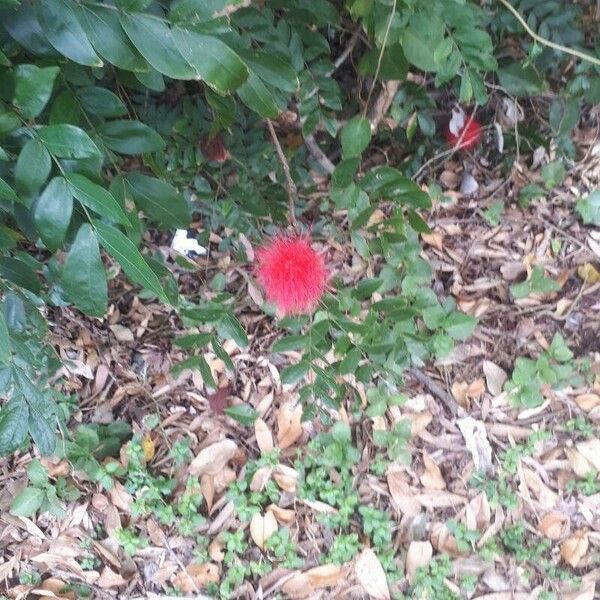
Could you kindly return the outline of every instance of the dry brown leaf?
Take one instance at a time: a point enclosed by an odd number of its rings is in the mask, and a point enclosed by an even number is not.
[[[271,432],[264,420],[260,418],[257,418],[254,424],[256,440],[262,455],[271,451],[272,451],[274,446],[273,439]]]
[[[470,406],[468,395],[467,396],[468,384],[463,381],[455,381],[451,387],[451,391],[453,396],[459,405],[465,410],[469,410]]]
[[[250,533],[253,540],[258,547],[262,550],[264,550],[266,541],[278,530],[278,524],[272,512],[268,510],[263,517],[260,513],[256,513],[253,517],[250,524]]]
[[[545,509],[552,509],[556,504],[558,500],[558,495],[545,484],[538,473],[520,464],[518,467],[518,472],[522,481],[530,491],[532,491],[537,498],[541,506]]]
[[[209,545],[209,555],[213,561],[218,563],[223,561],[225,556],[223,549],[224,543],[221,536],[216,536]]]
[[[291,493],[295,493],[298,480],[299,474],[295,469],[280,463],[275,468],[273,474],[273,479],[282,490]]]
[[[576,450],[572,448],[565,448],[565,453],[570,464],[574,471],[577,476],[581,478],[585,478],[589,473],[593,471],[593,467],[587,459],[581,454]]]
[[[237,444],[232,440],[226,438],[203,449],[192,461],[189,467],[189,471],[192,475],[201,476],[205,474],[216,475],[222,471],[228,461],[233,457],[237,450]]]
[[[279,409],[277,413],[277,423],[278,427],[277,438],[279,449],[285,449],[291,446],[299,439],[303,432],[301,420],[302,416],[302,408],[301,403],[294,407],[291,402],[285,402]]]
[[[181,571],[175,576],[174,581],[176,587],[187,594],[191,594],[206,586],[211,583],[215,584],[219,582],[219,569],[217,565],[210,563],[192,563],[185,568],[185,571]]]
[[[40,588],[36,590],[32,590],[31,594],[40,594],[45,592],[49,592],[53,595],[52,597],[63,600],[75,600],[76,598],[75,592],[69,589],[69,584],[59,579],[50,577],[41,583]]]
[[[538,524],[538,529],[543,535],[552,540],[557,540],[564,536],[569,525],[569,517],[559,512],[549,512],[542,518]]]
[[[429,233],[422,233],[421,236],[423,240],[426,244],[435,248],[440,251],[444,250],[443,249],[443,236],[438,232],[433,232]]]
[[[578,443],[576,446],[577,450],[593,467],[598,472],[600,472],[600,439],[594,438]]]
[[[492,469],[492,449],[488,439],[484,423],[469,416],[457,421],[457,424],[465,440],[466,447],[472,455],[474,464],[476,469],[489,473]]]
[[[589,263],[585,263],[577,268],[577,273],[582,280],[587,283],[594,284],[600,282],[600,272],[595,268],[593,264]]]
[[[320,566],[310,569],[304,573],[308,578],[312,586],[316,588],[321,587],[327,587],[336,585],[344,573],[341,566],[332,564],[325,564]]]
[[[123,586],[127,584],[127,580],[107,566],[105,566],[101,573],[99,578],[96,580],[95,585],[104,589]]]
[[[409,517],[414,517],[421,513],[422,506],[414,493],[406,481],[405,475],[402,471],[389,469],[386,474],[388,486],[394,507],[398,511]]]
[[[600,395],[593,393],[585,393],[587,394],[582,394],[575,397],[575,401],[582,410],[588,412],[600,405]]]
[[[253,492],[261,492],[265,487],[267,483],[271,478],[273,468],[267,465],[266,465],[257,469],[257,470],[251,480],[250,485],[250,490]]]
[[[307,575],[301,572],[297,572],[282,585],[281,589],[286,598],[294,600],[298,600],[309,597],[313,594],[314,590]]]
[[[278,522],[284,525],[289,525],[294,522],[296,516],[294,509],[288,509],[282,508],[274,504],[271,504],[266,508],[273,513]]]
[[[428,489],[442,490],[446,488],[446,483],[438,466],[428,454],[424,452],[423,454],[423,458],[425,469],[424,473],[421,475],[420,480],[423,486]]]
[[[150,462],[155,454],[155,445],[153,440],[150,435],[145,435],[143,438],[141,443],[143,451],[143,454],[145,462]]]
[[[115,324],[109,326],[113,334],[118,341],[124,343],[133,342],[135,338],[131,330],[119,324]]]
[[[418,568],[427,566],[432,559],[433,551],[433,547],[429,541],[412,541],[409,546],[406,558],[406,575],[409,583],[412,583],[415,572]]]
[[[587,552],[589,545],[588,533],[584,530],[578,530],[575,534],[571,536],[561,544],[560,549],[561,556],[565,562],[566,562],[575,569]]]
[[[357,559],[355,565],[355,573],[359,582],[367,594],[376,600],[390,600],[390,594],[385,573],[381,564],[377,556],[370,548],[366,548],[361,553]]]
[[[562,600],[594,600],[596,597],[596,582],[592,580],[592,582],[585,584],[580,588],[575,591],[571,592],[566,592],[561,595]]]
[[[483,360],[483,370],[488,389],[493,396],[499,395],[502,391],[503,386],[508,377],[506,372],[500,367],[494,363],[488,360]]]
[[[215,491],[215,487],[214,476],[207,474],[203,474],[200,479],[200,489],[203,497],[206,503],[208,511],[211,511],[214,499]]]

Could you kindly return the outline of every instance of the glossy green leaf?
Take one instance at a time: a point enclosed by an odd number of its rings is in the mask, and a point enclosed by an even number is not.
[[[87,37],[86,33],[76,17],[75,4],[68,0],[39,0],[36,4],[38,18],[42,29],[49,42],[64,56],[79,64],[98,67],[104,63],[95,52]]]
[[[14,106],[25,119],[31,119],[37,117],[43,110],[51,96],[55,80],[60,70],[58,67],[54,66],[40,68],[35,65],[26,64],[16,66],[14,73],[14,92],[12,101]]]
[[[0,455],[4,456],[15,450],[24,440],[28,432],[28,423],[29,409],[25,399],[21,396],[15,396],[6,404],[0,408]]]
[[[371,128],[368,120],[357,115],[347,123],[342,130],[341,134],[342,156],[345,158],[359,157],[367,147],[371,139]]]
[[[436,72],[440,66],[435,59],[435,51],[444,37],[444,23],[437,17],[432,14],[424,12],[419,12],[411,18],[409,27],[406,28],[403,34],[401,42],[405,57],[412,64],[423,71],[430,72]]]
[[[80,228],[65,260],[62,271],[62,286],[64,290],[66,299],[88,315],[102,317],[106,312],[108,303],[106,274],[102,261],[97,237],[91,226],[85,222]]]
[[[103,117],[119,117],[127,114],[127,110],[121,99],[111,91],[105,88],[96,86],[88,86],[78,90],[77,95],[82,105],[84,110],[96,116]]]
[[[294,384],[301,380],[305,376],[308,371],[310,367],[310,363],[305,360],[298,363],[284,368],[281,372],[281,380],[283,384]]]
[[[154,152],[164,149],[165,144],[161,136],[152,128],[138,121],[128,120],[116,120],[102,123],[97,130],[105,145],[109,148],[119,153],[133,155]]]
[[[510,94],[516,96],[520,96],[535,95],[542,92],[546,89],[546,83],[536,69],[530,64],[526,65],[521,63],[511,62],[505,67],[498,69],[498,75],[501,86]]]
[[[3,312],[4,311],[0,310],[0,363],[7,364],[11,359],[10,336]]]
[[[34,442],[43,456],[49,456],[53,454],[56,446],[56,442],[55,427],[51,425],[48,419],[36,408],[30,405],[29,416],[29,432]]]
[[[248,77],[248,68],[238,54],[218,38],[201,34],[174,26],[172,33],[175,44],[181,54],[197,73],[197,77],[219,92],[229,92],[234,90],[244,83]]]
[[[600,225],[600,189],[592,192],[585,198],[580,199],[577,203],[575,208],[582,218],[584,224],[589,225]]]
[[[93,182],[86,177],[77,173],[70,173],[65,176],[71,188],[72,195],[84,205],[101,216],[122,225],[129,226],[130,223],[122,208],[110,192],[101,186]]]
[[[92,6],[83,3],[78,6],[77,13],[90,41],[97,52],[109,62],[122,69],[132,71],[144,71],[148,69],[147,63],[131,44],[120,25],[118,13],[112,6],[103,7],[98,4]]]
[[[41,506],[45,497],[45,493],[43,489],[31,486],[28,486],[19,492],[13,499],[10,506],[10,514],[17,516],[29,518],[32,517]]]
[[[248,426],[253,425],[256,420],[260,415],[256,410],[246,403],[240,403],[225,408],[224,411],[226,415],[244,425]]]
[[[245,83],[237,89],[237,94],[244,104],[264,118],[275,118],[279,115],[280,111],[274,97],[256,73],[250,72],[249,76]]]
[[[168,299],[157,276],[148,265],[134,244],[122,233],[117,229],[111,226],[98,221],[94,221],[94,227],[101,244],[111,256],[113,256],[119,263],[128,277],[134,282],[139,284],[153,293],[166,303],[168,303]]]
[[[275,88],[288,93],[293,93],[298,89],[299,85],[298,78],[294,69],[289,61],[285,56],[265,50],[242,51],[241,56],[251,70],[267,84]]]
[[[248,338],[245,331],[237,319],[232,315],[228,314],[219,322],[219,330],[223,338],[227,338],[231,339],[240,347],[246,347],[248,344]]]
[[[165,22],[154,17],[154,16],[141,13],[127,13],[119,12],[119,18],[122,26],[132,43],[144,58],[159,72],[176,79],[195,79],[197,75],[195,70],[183,57],[176,47],[171,30]]]
[[[126,181],[136,204],[152,219],[167,228],[176,227],[180,228],[188,226],[191,218],[189,207],[184,197],[170,184],[148,176],[133,172],[127,174]]]
[[[309,336],[305,335],[288,335],[276,341],[273,345],[271,349],[272,352],[284,352],[298,350],[306,350],[309,343]]]
[[[21,202],[15,191],[0,177],[0,200],[8,200],[12,202]]]
[[[40,282],[35,273],[25,262],[15,258],[2,256],[0,259],[0,277],[4,278],[14,283],[19,286],[29,290],[37,294],[41,288]]]
[[[39,137],[50,153],[58,157],[65,158],[82,159],[95,157],[101,155],[100,151],[85,131],[75,126],[67,124],[59,124],[41,127],[38,132]]]
[[[35,139],[31,139],[26,142],[21,151],[17,160],[14,173],[16,190],[24,198],[30,199],[38,193],[50,173],[51,167],[51,158],[48,152],[42,143]]]
[[[50,251],[54,252],[62,246],[71,218],[73,206],[73,197],[67,181],[62,177],[54,177],[46,187],[37,201],[34,212],[34,221],[38,232],[43,242]]]

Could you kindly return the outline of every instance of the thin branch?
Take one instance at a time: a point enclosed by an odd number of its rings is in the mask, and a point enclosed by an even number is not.
[[[265,119],[280,162],[283,170],[286,181],[286,185],[288,196],[288,218],[291,226],[295,231],[298,227],[298,225],[295,214],[295,205],[297,198],[297,188],[291,176],[290,168],[279,141],[272,122],[270,119]]]
[[[461,408],[450,394],[434,381],[425,373],[415,368],[409,368],[408,373],[426,388],[441,401],[453,417],[460,416],[462,410]]]
[[[332,175],[335,169],[335,165],[333,163],[321,149],[317,143],[313,135],[311,134],[306,136],[304,140],[307,148],[310,154],[329,175]]]
[[[600,59],[586,53],[562,45],[551,41],[539,35],[531,29],[527,23],[517,10],[506,0],[498,0],[501,4],[507,8],[519,22],[525,30],[534,40],[543,45],[576,57],[594,64],[600,66]]]
[[[367,113],[368,108],[380,71],[384,53],[392,23],[394,17],[396,12],[397,0],[394,0],[382,42],[382,47],[379,55],[375,73],[367,98],[363,111],[362,117],[365,118]]]
[[[361,28],[357,27],[352,34],[352,35],[347,46],[344,50],[338,57],[335,61],[333,68],[328,72],[328,76],[331,76],[346,60],[349,57],[357,43],[361,32]]]

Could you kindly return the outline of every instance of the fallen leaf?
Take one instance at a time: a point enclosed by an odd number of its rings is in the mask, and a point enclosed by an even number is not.
[[[394,507],[400,512],[409,517],[416,517],[421,511],[423,507],[406,481],[403,471],[388,469],[386,474],[388,486]]]
[[[127,584],[127,580],[107,566],[105,566],[101,573],[99,578],[95,581],[95,585],[101,588],[106,589],[123,586]]]
[[[270,430],[264,420],[258,417],[254,422],[255,434],[258,446],[261,452],[261,454],[265,454],[273,450],[274,444],[272,435]]]
[[[307,598],[313,594],[314,590],[307,575],[299,571],[294,574],[282,585],[281,590],[285,596],[285,598],[296,600]]]
[[[355,563],[355,573],[359,582],[367,594],[376,600],[390,600],[390,594],[385,573],[381,564],[377,556],[370,548],[366,548],[361,553]]]
[[[594,284],[600,282],[600,272],[590,263],[586,263],[577,268],[577,273],[582,280],[587,283]]]
[[[476,470],[486,472],[492,472],[492,449],[488,439],[484,423],[471,417],[465,417],[456,422],[465,440],[466,446],[472,456]]]
[[[301,420],[302,416],[302,408],[301,403],[294,407],[290,402],[285,402],[279,409],[277,413],[277,419],[278,431],[277,435],[278,445],[280,449],[285,449],[289,447],[299,439],[303,432]]]
[[[588,412],[600,405],[600,395],[593,393],[585,393],[587,394],[582,394],[575,397],[575,401],[580,408],[586,412]]]
[[[568,529],[569,519],[566,515],[558,512],[549,512],[542,518],[538,524],[538,530],[546,537],[552,540],[559,540],[565,533],[565,529]]]
[[[110,325],[110,328],[117,341],[125,343],[132,342],[134,341],[134,337],[133,332],[129,329],[119,324]]]
[[[409,546],[406,558],[406,575],[408,580],[412,585],[413,578],[417,569],[428,565],[432,559],[433,551],[433,547],[429,541],[412,541]]]
[[[445,489],[446,483],[438,466],[428,454],[424,452],[423,454],[423,458],[425,469],[424,473],[422,474],[420,478],[422,485],[426,488],[440,490]]]
[[[589,545],[588,533],[584,530],[578,530],[575,534],[571,536],[561,544],[560,549],[561,556],[565,562],[566,562],[575,569],[587,552]]]
[[[237,450],[237,444],[232,440],[226,438],[203,449],[192,461],[189,467],[189,472],[193,475],[200,476],[206,473],[213,475],[217,475],[225,466],[228,461],[233,457]]]
[[[289,525],[293,523],[296,517],[294,509],[288,509],[282,508],[274,504],[271,504],[266,508],[273,513],[278,522],[284,525]]]
[[[253,540],[258,547],[262,550],[264,550],[266,541],[278,530],[278,524],[272,512],[268,510],[263,517],[260,513],[256,513],[252,518],[250,525],[250,533]]]
[[[207,399],[209,404],[210,409],[216,414],[224,414],[225,409],[229,405],[228,401],[231,390],[230,384],[225,386],[221,387],[214,392],[207,395]]]
[[[504,384],[508,377],[506,372],[500,367],[494,363],[488,360],[483,360],[483,370],[488,389],[493,396],[498,396],[502,391]]]
[[[217,565],[210,563],[192,563],[186,567],[184,571],[180,571],[175,577],[174,583],[177,589],[181,590],[184,594],[191,594],[206,586],[211,583],[215,584],[219,582],[219,569]]]
[[[578,452],[587,459],[598,473],[600,470],[600,439],[594,438],[578,443],[576,446]]]
[[[429,233],[422,233],[421,236],[424,242],[440,251],[444,250],[443,249],[443,238],[441,234],[437,232],[433,232]]]
[[[145,435],[142,440],[142,444],[143,454],[145,462],[150,462],[155,454],[155,446],[153,441],[150,435]]]
[[[321,587],[327,587],[336,585],[342,576],[343,572],[341,566],[333,564],[325,564],[320,566],[310,569],[304,573],[308,578],[311,585],[316,588]]]
[[[593,467],[591,463],[581,454],[576,450],[572,448],[565,448],[565,453],[570,464],[578,478],[585,478],[589,473],[593,471]]]

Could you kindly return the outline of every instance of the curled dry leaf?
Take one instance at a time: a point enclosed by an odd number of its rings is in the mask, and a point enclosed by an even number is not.
[[[271,432],[264,420],[260,418],[257,418],[254,424],[255,430],[255,434],[258,446],[262,454],[272,451],[274,446],[273,439]]]
[[[211,583],[215,584],[219,582],[219,569],[217,565],[210,563],[192,563],[186,567],[184,571],[180,571],[175,577],[175,586],[180,590],[187,594],[191,594],[206,586]]]
[[[466,447],[472,455],[476,470],[480,470],[486,472],[491,472],[492,468],[492,449],[488,439],[484,423],[469,416],[458,420],[457,424],[465,440]]]
[[[578,443],[576,446],[577,450],[593,467],[596,471],[600,471],[600,439],[594,438]]]
[[[389,469],[386,474],[388,486],[391,496],[393,504],[397,511],[401,512],[408,517],[415,517],[422,511],[422,505],[416,497],[415,493],[411,489],[406,480],[405,475],[402,471]]]
[[[201,476],[205,474],[216,475],[222,471],[228,461],[233,457],[237,450],[237,444],[232,440],[226,438],[203,449],[192,461],[189,467],[189,471],[192,475]]]
[[[273,468],[267,465],[259,468],[255,473],[250,483],[250,490],[253,492],[261,492],[265,487],[267,483],[270,479],[273,471]]]
[[[209,545],[209,555],[213,561],[218,563],[224,561],[225,554],[223,550],[224,544],[223,540],[220,535],[215,537]]]
[[[277,439],[279,448],[286,449],[296,442],[301,436],[303,431],[301,422],[302,414],[302,407],[299,403],[296,407],[293,407],[291,402],[285,402],[279,409],[277,413],[277,422],[278,428]]]
[[[368,595],[377,600],[390,600],[390,594],[385,573],[381,564],[377,556],[370,548],[366,548],[361,553],[355,563],[355,574],[360,584]]]
[[[413,578],[415,573],[418,568],[427,566],[432,559],[433,551],[433,547],[429,541],[412,541],[408,549],[406,560],[406,573],[408,581],[412,584]]]
[[[593,467],[589,461],[581,454],[576,450],[572,448],[565,448],[565,453],[570,464],[573,470],[577,476],[581,478],[585,478],[589,473],[593,471]]]
[[[568,516],[558,512],[549,512],[541,519],[538,525],[538,529],[543,535],[552,540],[559,540],[566,532],[568,530],[569,520]]]
[[[260,513],[255,514],[252,519],[250,525],[250,533],[253,540],[258,547],[262,550],[264,550],[266,541],[278,530],[278,524],[272,512],[268,510],[263,517]]]
[[[282,508],[274,504],[270,504],[267,508],[267,510],[272,512],[279,523],[285,525],[289,525],[293,523],[296,517],[294,509],[288,509]]]
[[[425,469],[424,473],[420,477],[421,482],[425,488],[440,490],[445,489],[446,484],[439,468],[432,458],[427,453],[423,453],[423,458]]]
[[[584,530],[578,530],[575,534],[571,536],[561,544],[560,549],[561,556],[565,562],[574,568],[577,567],[587,552],[589,545],[588,533]]]
[[[299,474],[295,469],[280,463],[275,468],[273,474],[273,478],[279,487],[284,491],[292,493],[295,493],[298,480]]]
[[[212,508],[213,503],[214,499],[215,491],[214,477],[206,473],[200,477],[200,489],[203,497],[205,501],[209,512]]]
[[[95,581],[95,585],[101,588],[106,589],[123,586],[127,584],[127,580],[107,566],[105,566],[101,573],[99,578]]]
[[[485,360],[483,362],[483,370],[485,377],[487,388],[493,396],[498,396],[502,391],[504,384],[508,377],[506,372],[500,367],[491,361]]]
[[[585,393],[587,394],[582,394],[575,397],[575,401],[582,410],[588,412],[600,405],[600,395],[593,393]]]

